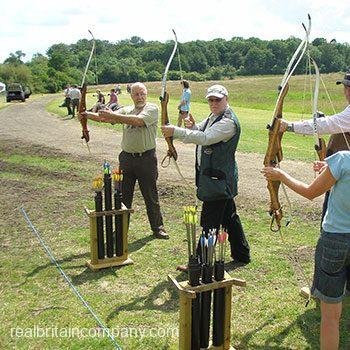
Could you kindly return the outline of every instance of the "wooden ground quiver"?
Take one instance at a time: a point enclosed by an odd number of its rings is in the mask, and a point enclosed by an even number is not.
[[[129,223],[128,225],[128,217],[135,210],[126,208],[124,204],[122,204],[120,209],[107,210],[96,212],[85,208],[85,212],[89,218],[90,222],[90,242],[91,260],[86,262],[86,264],[93,272],[103,268],[133,264],[133,261],[128,256],[128,244],[127,240]],[[121,237],[122,247],[121,255],[114,253],[112,257],[105,256],[99,258],[98,241],[98,220],[114,217],[116,216],[121,217],[122,227]],[[118,252],[118,247],[115,247],[115,243],[105,242],[107,250]],[[112,243],[112,247],[108,246]]]
[[[193,350],[191,344],[193,343],[192,334],[192,304],[193,300],[199,297],[200,293],[207,292],[213,292],[216,290],[224,288],[224,294],[225,302],[223,328],[223,344],[220,346],[215,346],[211,343],[207,349],[216,350],[235,350],[230,344],[231,332],[230,333],[231,324],[232,287],[233,285],[246,287],[246,281],[244,280],[233,278],[226,272],[225,272],[223,280],[205,284],[201,284],[197,286],[191,286],[188,281],[179,282],[172,276],[168,274],[168,278],[175,286],[179,292],[179,301],[180,305],[179,316],[179,350]]]

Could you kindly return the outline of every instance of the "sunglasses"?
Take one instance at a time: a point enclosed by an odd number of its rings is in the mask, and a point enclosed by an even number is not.
[[[217,103],[221,102],[223,99],[224,98],[208,98],[208,102],[211,103],[215,103],[213,102]]]

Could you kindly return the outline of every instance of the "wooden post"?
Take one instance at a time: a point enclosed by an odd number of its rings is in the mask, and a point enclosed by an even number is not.
[[[224,340],[223,349],[230,349],[231,335],[231,312],[232,292],[232,288],[225,288],[225,306],[224,327]],[[232,346],[231,349],[233,349]]]
[[[193,299],[188,298],[184,293],[180,292],[180,314],[185,316],[180,318],[179,335],[179,348],[182,349],[190,349],[191,345],[191,336],[190,338],[191,330],[191,300]]]

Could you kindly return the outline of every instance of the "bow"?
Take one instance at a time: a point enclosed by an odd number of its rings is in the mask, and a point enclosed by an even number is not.
[[[316,119],[322,115],[317,111],[318,97],[319,90],[320,74],[318,66],[315,61],[315,60],[311,58],[311,61],[314,67],[315,71],[316,78],[315,79],[315,84],[313,98],[313,111],[312,109],[313,117],[313,121],[314,135],[315,143],[314,147],[316,152],[317,152],[319,160],[322,161],[325,159],[326,155],[326,145],[325,140],[318,135],[317,124],[317,123]]]
[[[91,35],[93,40],[93,44],[89,57],[88,62],[87,62],[83,76],[80,91],[81,89],[81,97],[79,103],[78,111],[80,115],[84,112],[86,111],[86,102],[87,86],[85,82],[86,77],[89,66],[95,49],[95,39],[91,31],[89,30],[88,30]],[[87,119],[86,117],[82,117],[80,121],[82,126],[82,134],[81,139],[85,139],[89,152],[90,152],[90,149],[88,143],[90,138],[89,135],[89,131],[87,127]]]
[[[176,33],[173,28],[173,31],[175,39],[175,44],[172,52],[165,69],[162,80],[162,87],[160,99],[161,105],[161,125],[168,125],[169,123],[168,112],[167,107],[169,99],[169,95],[166,89],[166,84],[167,76],[169,69],[171,63],[173,59],[176,52],[177,46],[178,45]],[[168,163],[165,167],[169,165],[171,157],[176,161],[178,156],[175,148],[173,144],[173,137],[165,137],[168,146],[168,150],[166,155],[161,163],[162,167],[166,159],[168,158]]]
[[[303,23],[306,34],[304,40],[299,45],[292,57],[288,65],[279,87],[279,92],[275,107],[271,124],[267,125],[267,129],[269,130],[269,140],[267,150],[264,159],[264,167],[277,167],[283,158],[281,142],[283,134],[280,130],[284,99],[288,92],[289,87],[288,82],[305,53],[308,46],[309,36],[311,28],[311,17],[308,15],[309,24],[307,30]],[[281,184],[280,181],[267,180],[267,186],[270,196],[270,208],[269,213],[271,217],[271,222],[270,227],[271,231],[277,232],[280,231],[283,214],[282,208],[278,196],[279,188]],[[286,195],[284,187],[283,188]],[[290,220],[286,223],[288,224]]]

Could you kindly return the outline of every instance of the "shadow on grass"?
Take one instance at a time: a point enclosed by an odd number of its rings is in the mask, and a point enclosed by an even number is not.
[[[146,244],[147,243],[155,239],[152,235],[151,235],[144,237],[132,242],[128,244],[128,252],[131,253],[140,249],[144,247]]]
[[[117,269],[118,270],[124,267],[122,266],[116,266],[114,267],[113,267],[101,269],[97,271],[92,271],[90,268],[86,267],[86,269],[79,274],[77,275],[71,276],[72,283],[77,286],[82,285],[93,280],[98,280],[106,277],[111,275],[116,276]]]
[[[318,345],[318,333],[314,330],[310,332],[309,325],[315,324],[320,312],[316,309],[308,310],[285,328],[277,334],[272,335],[265,340],[264,343],[256,343],[251,339],[267,327],[270,327],[278,318],[273,315],[258,327],[245,334],[239,344],[233,344],[235,348],[240,350],[247,349],[257,349],[264,350],[268,349],[288,350],[294,349],[293,347],[282,345],[285,338],[288,338],[288,334],[296,327],[299,327],[304,335],[307,342],[310,346],[308,349],[317,349]]]
[[[178,308],[178,294],[175,288],[171,288],[171,284],[166,280],[156,285],[151,292],[147,295],[134,298],[130,303],[118,307],[106,317],[106,321],[108,322],[115,318],[119,313],[124,311],[129,312],[143,310],[155,310],[165,312],[175,312]],[[165,291],[168,291],[170,295],[169,299],[165,300],[161,305],[158,300]]]
[[[289,333],[294,332],[296,328],[299,328],[304,337],[304,338],[308,345],[305,349],[319,349],[320,317],[320,309],[318,305],[314,304],[315,306],[313,309],[307,308],[304,313],[300,315],[279,333],[269,337],[264,342],[264,344],[254,344],[253,337],[258,333],[278,319],[273,316],[258,327],[251,331],[245,334],[239,344],[234,344],[235,348],[240,350],[247,349],[270,349],[287,350],[296,349],[292,346],[282,345],[285,339],[288,339]],[[349,309],[350,303],[350,299],[349,297],[344,300],[343,307],[343,313],[340,326],[340,345],[339,349],[348,349],[347,339],[345,339],[344,334],[346,334],[350,324],[350,313]]]
[[[41,265],[35,268],[30,272],[25,275],[24,276],[25,280],[14,286],[18,287],[25,284],[29,278],[30,278],[34,276],[47,268],[53,266],[57,267],[55,266],[51,261],[43,265]],[[72,261],[78,259],[87,258],[89,255],[89,253],[84,253],[80,254],[72,255],[70,256],[62,259],[56,260],[59,265],[63,263]],[[75,266],[66,266],[65,268],[61,268],[64,270],[79,267],[83,266],[82,265],[79,265]]]

